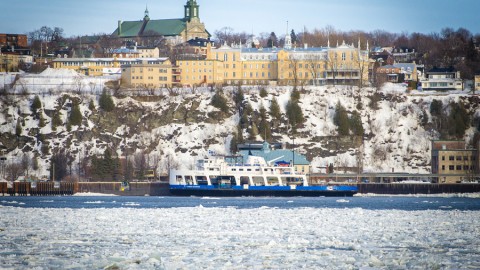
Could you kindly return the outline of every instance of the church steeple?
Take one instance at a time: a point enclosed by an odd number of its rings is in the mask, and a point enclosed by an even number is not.
[[[185,6],[185,19],[189,21],[195,18],[199,18],[199,6],[196,1],[197,0],[188,0]]]
[[[144,17],[144,21],[148,21],[150,19],[149,16],[148,6],[146,6],[145,14]]]

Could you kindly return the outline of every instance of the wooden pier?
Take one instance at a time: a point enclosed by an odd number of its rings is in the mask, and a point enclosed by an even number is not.
[[[10,186],[5,182],[0,182],[0,196],[59,196],[72,195],[76,193],[90,193],[109,194],[123,196],[171,196],[169,189],[169,184],[164,182],[131,182],[127,184],[120,182],[50,182],[15,182]],[[466,184],[468,183],[450,184],[411,183],[343,183],[348,185],[357,186],[359,194],[396,194],[400,195],[405,194],[429,194],[452,193],[480,193],[480,183]]]
[[[7,195],[12,196],[40,196],[63,195],[73,195],[78,188],[78,184],[73,182],[14,182],[12,187],[9,188],[6,182],[0,182],[0,194],[3,196]]]

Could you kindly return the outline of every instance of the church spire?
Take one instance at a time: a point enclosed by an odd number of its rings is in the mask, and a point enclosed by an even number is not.
[[[145,13],[144,16],[144,20],[147,21],[150,19],[149,16],[148,6],[146,5]]]

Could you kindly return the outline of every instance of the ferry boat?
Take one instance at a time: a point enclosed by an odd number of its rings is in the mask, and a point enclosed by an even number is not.
[[[358,190],[357,186],[347,185],[310,185],[305,174],[295,171],[293,166],[286,162],[265,161],[264,157],[249,155],[245,164],[240,164],[230,161],[225,157],[221,156],[213,156],[197,161],[195,170],[170,170],[169,181],[171,194],[179,196],[282,196],[288,197],[293,196],[353,196]]]

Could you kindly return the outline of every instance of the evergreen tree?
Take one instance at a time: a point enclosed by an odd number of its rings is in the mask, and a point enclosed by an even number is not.
[[[240,124],[238,125],[237,126],[237,131],[236,136],[237,134],[237,139],[238,143],[244,143],[243,130]]]
[[[45,119],[43,116],[43,113],[40,112],[39,117],[39,127],[42,128],[46,126]]]
[[[273,32],[271,32],[270,36],[267,41],[267,46],[268,48],[272,48],[278,45],[278,40],[275,33]]]
[[[298,39],[297,41],[297,36],[294,30],[295,29],[292,29],[290,35],[292,43],[293,44],[297,43]]]
[[[256,140],[258,133],[259,132],[257,127],[256,123],[252,121],[251,126],[249,130],[249,140]]]
[[[109,95],[105,89],[102,92],[101,97],[100,95],[99,105],[102,110],[109,112],[114,110],[115,106],[112,98],[111,95]]]
[[[19,117],[17,120],[15,131],[15,135],[18,136],[20,136],[22,132],[22,130],[21,121]]]
[[[94,111],[95,109],[94,101],[92,100],[89,101],[89,106],[88,107],[90,111]]]
[[[242,105],[244,100],[244,96],[243,91],[241,87],[238,87],[238,89],[235,93],[233,98],[237,109],[239,109]]]
[[[250,103],[248,103],[244,106],[243,111],[241,116],[240,123],[242,128],[248,128],[249,124],[249,118],[252,114],[253,113],[253,109]]]
[[[430,105],[430,112],[432,116],[441,116],[443,108],[443,104],[441,100],[439,100],[433,99]]]
[[[291,99],[297,101],[301,100],[300,99],[300,93],[296,88],[292,91],[291,95]]]
[[[56,181],[59,181],[63,179],[67,174],[67,157],[63,150],[52,155],[51,163],[50,178]]]
[[[260,90],[260,97],[264,98],[265,97],[269,94],[268,93],[264,87],[263,86]]]
[[[82,119],[82,115],[80,111],[79,105],[77,101],[74,101],[72,107],[70,114],[69,121],[70,124],[73,125],[77,125],[77,126],[81,125]]]
[[[213,96],[211,101],[211,105],[221,110],[222,112],[227,113],[228,111],[228,107],[226,98],[225,98],[221,92],[221,91],[218,90]]]
[[[297,101],[293,99],[292,99],[287,103],[286,108],[286,114],[293,133],[296,133],[297,129],[299,125],[303,124],[304,120],[304,118],[302,110]]]
[[[42,105],[42,104],[38,95],[36,95],[33,100],[31,107],[31,109],[34,115],[38,115],[38,110],[41,109]]]
[[[343,106],[339,101],[336,106],[335,113],[333,121],[336,126],[337,126],[339,135],[344,136],[349,135],[350,125],[348,115],[346,110]]]
[[[273,97],[271,102],[270,105],[270,114],[272,117],[273,118],[280,121],[281,115],[280,107],[275,97]]]
[[[453,136],[459,139],[464,137],[466,129],[470,126],[470,118],[462,102],[456,103],[452,102],[450,105],[451,107],[451,111],[448,120],[448,131],[449,135]]]
[[[377,93],[376,93],[371,96],[369,96],[370,100],[369,107],[374,110],[378,110],[379,108],[379,104],[378,104],[381,99],[381,94]]]
[[[54,130],[55,131],[57,127],[63,124],[61,118],[61,112],[57,111],[58,112],[55,112],[52,118],[51,124],[52,126],[52,130]]]
[[[271,133],[270,124],[267,120],[267,113],[265,107],[261,103],[259,110],[260,114],[259,133],[263,140],[267,141],[271,140]]]
[[[237,133],[234,132],[232,136],[232,138],[230,142],[230,153],[233,154],[238,152],[238,148],[237,146],[239,142],[238,141],[238,137]]]
[[[364,132],[364,128],[363,127],[361,118],[360,114],[356,111],[354,111],[351,116],[350,121],[350,128],[355,136],[363,136]]]

